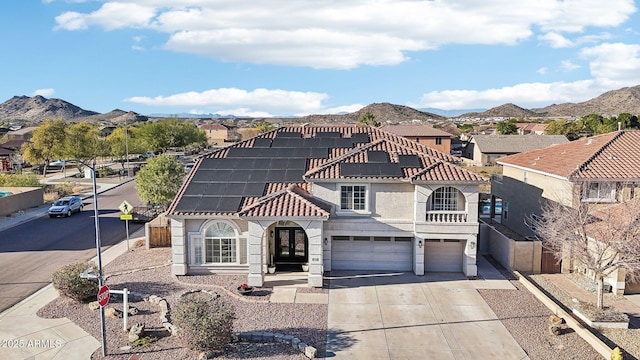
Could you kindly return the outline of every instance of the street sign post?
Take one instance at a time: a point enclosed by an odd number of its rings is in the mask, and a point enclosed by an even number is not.
[[[131,221],[133,217],[131,211],[133,210],[133,206],[128,202],[125,200],[120,204],[119,209],[121,210],[122,214],[120,217],[121,220],[125,220],[126,237],[127,245],[127,250],[129,250],[129,227],[128,223],[130,219]]]
[[[109,288],[105,285],[99,289],[99,291],[97,297],[98,302],[101,307],[103,307],[107,305],[109,301],[110,297],[110,295]]]

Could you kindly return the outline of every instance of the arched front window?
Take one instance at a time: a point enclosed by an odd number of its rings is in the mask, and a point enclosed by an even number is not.
[[[465,201],[464,194],[454,187],[449,186],[447,187],[441,187],[435,190],[430,197],[429,200],[428,211],[461,211],[465,210]]]
[[[194,255],[196,264],[246,264],[246,239],[240,239],[235,229],[229,222],[214,222],[206,228],[201,242],[196,242]]]

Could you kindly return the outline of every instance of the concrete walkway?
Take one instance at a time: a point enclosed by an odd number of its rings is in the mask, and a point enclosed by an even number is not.
[[[492,275],[490,280],[468,280],[460,273],[429,273],[424,276],[416,276],[410,273],[389,273],[338,271],[332,272],[330,278],[327,350],[326,358],[345,359],[527,359],[529,358],[478,293],[477,288],[514,288],[497,272],[493,272],[488,262],[479,264],[487,275]]]

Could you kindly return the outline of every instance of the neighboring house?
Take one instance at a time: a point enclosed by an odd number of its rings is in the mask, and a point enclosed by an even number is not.
[[[277,267],[309,264],[308,285],[322,287],[324,272],[341,269],[411,271],[420,275],[428,271],[462,272],[468,276],[476,276],[476,246],[478,230],[478,187],[486,181],[480,176],[452,163],[458,158],[373,127],[345,126],[317,126],[283,127],[215,151],[199,159],[169,208],[172,238],[172,273],[178,275],[216,272],[247,273],[249,285],[262,286],[269,262],[273,261]]]
[[[573,208],[581,202],[617,203],[626,201],[632,197],[640,195],[638,187],[640,182],[640,131],[618,131],[519,154],[500,159],[497,163],[503,166],[502,176],[493,176],[491,184],[491,193],[494,200],[498,198],[502,199],[502,224],[524,236],[534,235],[525,222],[525,218],[541,215],[545,201],[554,201]],[[624,289],[624,275],[616,274],[609,281],[618,292]],[[562,271],[573,271],[571,262],[562,262]]]
[[[547,124],[539,123],[516,123],[518,134],[523,135],[544,135],[545,131],[547,127]]]
[[[498,159],[505,156],[547,147],[553,145],[567,143],[568,141],[566,137],[562,135],[541,135],[537,136],[527,135],[500,135],[494,134],[492,135],[474,135],[463,151],[463,157],[470,159],[472,164],[480,166],[482,165],[495,164]]]
[[[225,145],[225,142],[231,142],[236,140],[237,133],[230,127],[220,124],[204,124],[200,126],[201,130],[205,131],[207,139],[209,145],[214,145],[218,146]]]
[[[24,127],[26,128],[21,128],[18,130],[13,131],[9,131],[6,135],[6,140],[10,141],[13,140],[27,140],[31,139],[33,131],[37,129],[39,127]]]
[[[22,157],[20,149],[23,144],[29,142],[25,140],[13,140],[0,144],[0,171],[15,171],[20,169],[23,165],[24,161]]]
[[[383,125],[380,129],[406,138],[442,152],[451,153],[452,147],[452,140],[455,136],[445,131],[435,128],[429,124],[413,124],[409,125]]]

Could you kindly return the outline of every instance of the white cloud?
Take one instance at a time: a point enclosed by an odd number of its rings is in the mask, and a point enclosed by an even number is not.
[[[591,59],[590,64],[590,71],[595,80],[604,86],[610,89],[636,85],[640,83],[640,44],[609,43],[599,45],[581,50],[581,55],[586,58]]]
[[[558,33],[554,32],[550,32],[545,34],[538,37],[538,39],[544,42],[549,44],[550,47],[555,48],[564,48],[573,46],[573,42],[562,35]]]
[[[310,0],[233,1],[213,0],[122,0],[105,2],[98,10],[89,13],[67,12],[56,17],[56,29],[81,30],[93,26],[109,30],[123,28],[143,28],[165,33],[168,38],[163,48],[174,51],[198,54],[219,60],[326,68],[349,69],[364,65],[394,65],[409,60],[411,52],[437,49],[446,44],[514,45],[531,37],[541,28],[544,33],[539,39],[553,47],[565,47],[573,43],[565,35],[581,33],[587,28],[616,26],[626,21],[635,8],[633,0],[603,1],[599,0],[515,2],[500,0],[489,0],[472,2],[461,0],[437,1],[391,0],[368,1],[364,0],[319,2]]]
[[[131,48],[132,50],[137,51],[144,51],[147,50],[143,47],[138,45],[133,45]]]
[[[54,95],[55,91],[53,88],[46,88],[44,89],[39,89],[34,91],[33,94],[34,96],[39,95],[45,97],[50,97]]]
[[[546,67],[541,67],[543,68],[539,68],[536,72],[542,75],[543,75],[547,74],[548,70],[548,68]]]
[[[500,88],[481,90],[457,90],[435,91],[424,94],[419,103],[409,105],[418,108],[431,107],[449,110],[454,109],[489,108],[508,103],[513,103],[519,106],[527,108],[543,107],[555,103],[584,101],[599,95],[603,92],[603,87],[591,80],[584,80],[568,83],[564,82],[544,83],[526,83]]]
[[[581,66],[573,63],[571,60],[565,60],[561,61],[561,69],[563,69],[565,71],[572,71],[581,68]]]
[[[195,91],[164,96],[149,97],[141,96],[128,98],[124,101],[150,106],[165,107],[186,107],[197,108],[203,113],[241,111],[245,114],[256,113],[258,109],[265,114],[270,113],[277,115],[285,114],[302,115],[317,113],[323,110],[322,102],[327,99],[328,95],[322,93],[264,89],[257,89],[250,91],[234,88],[221,88],[199,92]]]

